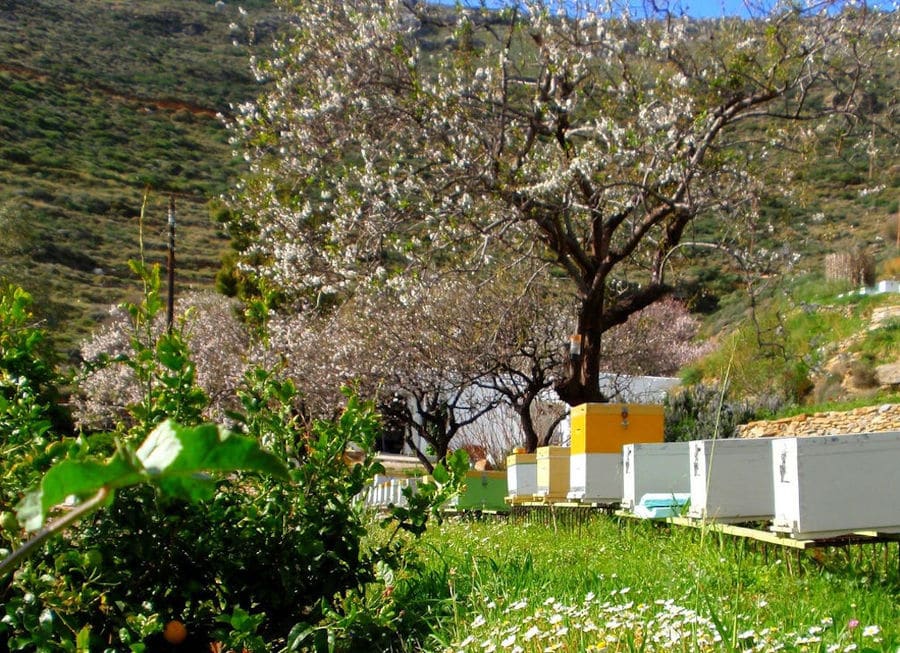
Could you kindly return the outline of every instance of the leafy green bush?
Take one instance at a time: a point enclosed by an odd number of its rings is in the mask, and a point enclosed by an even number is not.
[[[866,331],[863,337],[851,347],[850,351],[858,352],[865,358],[875,365],[892,362],[896,359],[897,351],[900,351],[900,319],[894,318],[878,328]]]
[[[67,425],[66,415],[58,406],[58,378],[47,350],[45,331],[33,325],[34,318],[31,312],[32,297],[20,287],[2,282],[0,286],[0,512],[8,512],[18,500],[23,489],[32,484],[61,452],[63,447],[51,430],[56,426],[56,433]]]
[[[199,509],[144,486],[121,491],[111,506],[71,531],[67,541],[50,542],[40,556],[26,562],[17,574],[11,601],[15,615],[1,627],[26,650],[46,640],[71,651],[71,627],[96,646],[102,642],[113,649],[141,651],[156,638],[167,620],[178,619],[201,641],[222,641],[239,650],[245,646],[259,652],[291,642],[314,642],[326,636],[345,642],[338,650],[353,650],[362,642],[398,640],[387,590],[391,569],[402,565],[402,548],[394,537],[381,547],[363,549],[369,521],[354,498],[378,468],[369,455],[351,466],[343,459],[352,442],[368,449],[378,434],[378,421],[372,405],[350,396],[344,414],[334,422],[318,422],[307,430],[291,415],[292,385],[259,370],[243,398],[252,411],[243,416],[244,430],[250,434],[261,432],[272,450],[290,460],[290,481],[277,481],[245,473],[219,483],[212,498]],[[360,600],[366,596],[382,596],[378,611],[359,611]],[[407,514],[397,527],[413,531],[423,521]],[[365,590],[375,580],[383,584],[376,593]],[[447,497],[432,491],[430,499],[441,502]]]
[[[43,330],[33,325],[34,318],[31,309],[33,302],[31,295],[19,287],[5,282],[0,282],[0,367],[13,376],[26,378],[40,396],[46,396],[55,392],[55,385],[57,378],[49,352],[45,347],[46,334]]]
[[[238,650],[264,651],[285,646],[319,646],[328,641],[332,650],[357,650],[361,644],[381,640],[387,648],[402,641],[405,634],[396,632],[397,609],[389,589],[394,569],[406,568],[404,532],[421,535],[429,515],[449,498],[466,466],[462,455],[434,471],[435,482],[420,484],[419,493],[384,523],[394,529],[381,545],[364,546],[372,521],[356,498],[380,467],[372,456],[381,426],[373,405],[347,393],[347,405],[335,421],[303,422],[296,385],[273,370],[257,369],[250,371],[239,394],[241,409],[231,414],[235,429],[251,442],[260,443],[288,466],[288,477],[275,479],[248,472],[200,482],[185,468],[181,477],[119,489],[107,507],[71,527],[62,538],[51,539],[21,565],[2,592],[5,619],[0,620],[0,634],[14,650],[91,650],[152,651],[161,640],[164,623],[177,618],[202,651],[214,640]],[[132,265],[144,280],[144,302],[128,307],[134,327],[131,352],[107,363],[128,366],[141,383],[142,399],[129,407],[134,422],[120,424],[111,448],[109,435],[96,434],[69,445],[70,458],[50,472],[19,513],[34,528],[35,500],[41,516],[68,494],[82,495],[86,487],[71,491],[59,478],[72,482],[71,469],[90,470],[89,479],[106,485],[110,471],[125,469],[127,477],[139,482],[143,477],[128,470],[135,457],[146,463],[135,443],[149,433],[151,441],[166,417],[176,416],[186,428],[198,423],[207,398],[196,386],[190,353],[178,328],[159,334],[150,327],[162,309],[158,269]],[[195,491],[198,482],[207,495],[199,508],[191,502],[202,498]],[[201,437],[202,425],[182,437]],[[184,439],[177,453],[193,449]],[[347,454],[359,449],[351,463]]]
[[[253,470],[286,479],[286,467],[274,456],[262,451],[251,438],[236,436],[213,425],[185,429],[167,420],[152,432],[137,450],[121,445],[110,459],[102,461],[87,457],[66,459],[49,469],[36,490],[29,493],[19,507],[19,520],[31,531],[40,530],[0,564],[0,579],[49,538],[61,534],[72,524],[84,519],[125,488],[144,483],[152,484],[165,497],[196,501],[215,493],[215,481],[202,473],[209,471]],[[17,585],[32,588],[20,598],[14,594],[9,603],[0,631],[10,633],[14,651],[36,645],[52,647],[57,637],[62,648],[69,649],[73,643],[65,635],[66,629],[79,621],[77,611],[88,611],[98,599],[102,603],[108,596],[94,585],[104,564],[104,552],[98,548],[59,548],[59,541],[52,541],[47,550],[52,552],[54,574],[46,573],[45,565],[24,566],[16,577]],[[46,527],[41,528],[50,512],[70,495],[80,498],[80,502]],[[80,651],[91,647],[91,625],[80,622],[75,646]],[[27,607],[35,605],[41,610],[36,620]],[[65,613],[49,605],[65,605]],[[127,630],[119,630],[128,643]],[[67,617],[76,612],[75,620]],[[140,622],[146,627],[150,620]]]
[[[730,438],[736,436],[736,427],[747,422],[768,417],[778,409],[779,405],[776,400],[758,400],[755,404],[748,401],[735,401],[723,397],[720,389],[709,385],[695,384],[684,388],[667,396],[664,403],[665,417],[665,441],[669,442],[719,438]]]

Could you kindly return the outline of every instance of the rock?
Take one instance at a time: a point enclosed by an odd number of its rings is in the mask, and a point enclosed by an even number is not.
[[[844,412],[832,412],[798,416],[769,421],[758,421],[739,426],[737,430],[737,437],[749,438],[770,437],[799,437],[815,435],[830,435],[892,431],[900,431],[900,404],[885,404],[878,406],[871,406]]]
[[[891,321],[900,319],[900,305],[892,305],[873,309],[869,327],[870,330],[880,328],[888,325]]]
[[[878,366],[875,370],[875,374],[877,381],[880,386],[896,386],[900,385],[900,361],[892,363]]]

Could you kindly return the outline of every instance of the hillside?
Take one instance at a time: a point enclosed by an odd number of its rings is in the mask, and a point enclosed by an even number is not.
[[[144,194],[148,194],[143,240],[148,259],[164,263],[166,207],[170,195],[175,196],[178,225],[177,254],[179,289],[212,287],[221,256],[229,244],[213,218],[218,209],[215,201],[235,179],[241,163],[233,160],[226,131],[218,114],[229,114],[230,106],[254,97],[258,87],[247,66],[251,50],[262,48],[282,22],[271,0],[236,3],[205,0],[83,0],[0,0],[0,274],[19,282],[34,293],[61,350],[71,353],[79,340],[105,316],[108,305],[134,295],[138,288],[127,267],[127,260],[139,256],[139,216]],[[860,247],[881,262],[894,255],[891,226],[897,212],[900,171],[896,140],[877,134],[872,144],[824,142],[819,156],[793,171],[803,184],[798,210],[774,193],[760,208],[780,225],[765,246],[788,246],[800,255],[797,272],[821,272],[824,254]],[[874,91],[880,119],[890,121],[895,105],[896,71],[887,71]],[[693,279],[723,300],[742,288],[726,272],[716,277]],[[739,302],[715,302],[709,310],[721,309],[711,320],[728,323],[740,315]],[[431,48],[440,47],[447,37],[433,26],[422,26]]]
[[[242,18],[236,4],[217,9],[211,1],[187,0],[140,2],[41,0],[2,0],[0,10],[0,273],[26,286],[35,296],[50,329],[61,335],[60,348],[69,349],[105,315],[107,306],[128,297],[138,288],[127,267],[127,260],[139,257],[139,215],[145,191],[149,195],[143,234],[147,259],[164,263],[168,197],[175,196],[177,223],[177,268],[180,289],[212,286],[226,240],[210,218],[210,201],[223,193],[237,172],[219,113],[228,115],[230,105],[254,97],[256,83],[249,71],[245,32],[234,32],[229,24]],[[272,8],[250,9],[257,39],[264,38]]]

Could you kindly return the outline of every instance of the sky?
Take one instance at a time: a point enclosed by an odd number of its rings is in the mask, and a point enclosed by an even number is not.
[[[685,14],[697,18],[711,18],[727,16],[738,16],[745,17],[749,15],[747,7],[743,0],[675,0],[667,2],[663,0],[655,4],[662,9],[667,6],[675,14]]]
[[[657,4],[667,4],[674,13],[681,13],[698,18],[713,18],[727,16],[747,17],[764,15],[777,3],[773,0],[656,0]],[[866,0],[866,4],[890,11],[896,9],[895,0]],[[838,2],[839,6],[850,5],[859,5],[863,3],[850,1]],[[821,4],[815,0],[799,0],[803,4],[809,4],[813,6]],[[655,0],[636,0],[636,5],[649,4]]]
[[[746,5],[742,0],[680,0],[681,10],[686,14],[698,18],[704,18],[728,16],[740,16],[745,17],[749,15]]]
[[[632,16],[639,16],[654,10],[668,10],[673,14],[680,15],[682,14],[696,18],[744,17],[764,15],[778,0],[627,0],[633,9]],[[896,10],[896,0],[867,0],[867,5],[888,10]],[[488,7],[498,7],[508,4],[501,0],[485,0]],[[462,4],[468,6],[477,6],[481,0],[462,0]],[[455,0],[436,0],[441,4],[456,5]],[[841,4],[859,4],[850,0]],[[816,0],[800,0],[807,3],[814,2]],[[547,0],[553,3],[561,0]]]

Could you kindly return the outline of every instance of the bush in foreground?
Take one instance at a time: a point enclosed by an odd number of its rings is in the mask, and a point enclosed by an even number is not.
[[[10,650],[77,650],[154,651],[173,619],[186,627],[186,638],[204,647],[215,640],[238,650],[260,651],[328,645],[334,650],[359,650],[360,644],[388,648],[405,636],[394,631],[390,579],[406,562],[404,531],[419,535],[434,507],[444,502],[455,487],[453,475],[442,466],[409,509],[397,510],[388,522],[394,533],[378,546],[363,546],[373,524],[355,498],[379,468],[371,452],[382,427],[372,404],[347,393],[345,408],[335,420],[308,423],[300,418],[297,387],[275,370],[256,368],[247,374],[236,399],[241,408],[230,415],[236,431],[265,447],[288,467],[288,478],[276,479],[247,472],[209,478],[204,498],[183,491],[196,477],[161,486],[141,484],[118,491],[110,504],[45,544],[0,585],[0,636]],[[196,386],[196,373],[184,335],[177,329],[159,332],[150,328],[161,309],[158,270],[134,265],[145,281],[145,301],[127,308],[135,326],[130,349],[107,364],[126,366],[139,382],[142,393],[128,408],[128,420],[113,431],[64,442],[69,464],[97,471],[118,457],[129,460],[139,441],[171,415],[186,427],[199,426],[209,397]],[[17,546],[23,533],[12,523],[4,525],[6,542]],[[0,463],[0,476],[7,478],[16,460],[5,456]],[[352,464],[346,457],[351,448],[360,452]],[[3,432],[0,442],[9,441],[10,432]],[[81,496],[83,487],[70,493]]]

